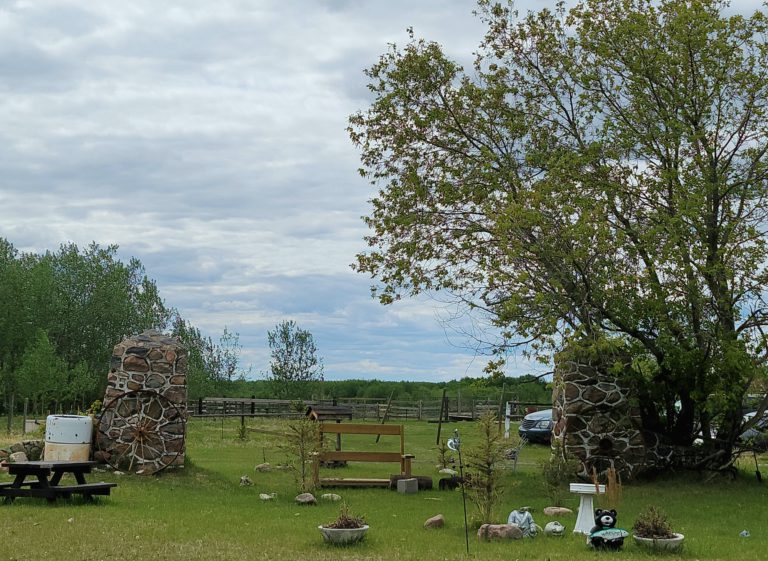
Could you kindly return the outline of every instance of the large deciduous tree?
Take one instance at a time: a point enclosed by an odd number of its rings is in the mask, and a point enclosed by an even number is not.
[[[438,44],[412,38],[402,49],[393,45],[367,73],[374,98],[371,107],[351,117],[350,134],[362,151],[363,175],[381,187],[368,220],[370,250],[358,256],[357,268],[377,279],[382,303],[425,290],[444,290],[494,319],[507,338],[500,351],[525,342],[529,351],[547,359],[568,341],[609,341],[635,356],[630,376],[638,394],[644,427],[686,446],[700,433],[708,446],[729,454],[741,426],[741,401],[751,384],[766,372],[768,308],[765,301],[766,267],[768,48],[765,43],[766,18],[760,11],[749,16],[724,14],[725,3],[714,0],[584,0],[576,5],[520,15],[510,6],[480,0],[478,13],[488,27],[471,74],[449,59]]]
[[[271,352],[270,371],[269,377],[272,381],[275,393],[279,396],[285,398],[293,398],[304,397],[311,383],[323,380],[323,367],[322,360],[318,355],[313,335],[308,331],[300,328],[295,321],[285,320],[276,325],[274,329],[268,332],[268,344]]]

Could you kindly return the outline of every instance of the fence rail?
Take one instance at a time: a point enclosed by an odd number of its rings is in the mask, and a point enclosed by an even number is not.
[[[477,419],[487,411],[498,412],[500,408],[499,400],[485,399],[461,400],[454,398],[447,398],[443,404],[440,399],[411,401],[392,401],[388,408],[386,398],[356,398],[333,400],[306,400],[302,401],[270,399],[242,398],[214,398],[210,397],[188,402],[188,412],[193,417],[226,417],[231,416],[256,417],[296,418],[304,415],[307,407],[313,407],[337,405],[349,409],[354,419],[382,421],[386,417],[393,420],[418,420],[435,421],[439,419],[442,411],[443,420],[458,419]],[[533,403],[507,402],[512,404],[511,411],[511,419],[520,419],[528,412],[551,407],[549,403]]]

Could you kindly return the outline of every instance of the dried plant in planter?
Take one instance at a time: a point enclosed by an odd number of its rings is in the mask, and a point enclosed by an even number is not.
[[[336,520],[328,524],[323,525],[324,528],[339,529],[357,529],[366,526],[366,522],[363,517],[350,513],[348,504],[344,502],[341,506],[339,515]]]
[[[633,530],[636,535],[643,538],[656,539],[667,539],[675,537],[675,533],[672,530],[667,514],[656,507],[650,506],[638,516],[633,526]]]

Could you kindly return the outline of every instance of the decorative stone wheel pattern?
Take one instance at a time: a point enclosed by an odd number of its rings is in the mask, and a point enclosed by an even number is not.
[[[116,470],[132,472],[142,475],[155,474],[172,465],[184,450],[185,420],[183,413],[173,402],[156,392],[149,390],[137,390],[123,393],[107,403],[99,418],[97,442],[101,457]]]

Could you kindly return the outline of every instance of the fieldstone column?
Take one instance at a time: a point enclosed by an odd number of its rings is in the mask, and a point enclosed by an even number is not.
[[[111,360],[104,402],[105,408],[99,427],[98,444],[102,459],[112,464],[116,458],[120,458],[120,468],[143,473],[153,473],[169,465],[183,466],[185,455],[185,429],[187,394],[187,352],[178,340],[154,330],[148,330],[139,335],[125,340],[115,346]],[[136,444],[141,439],[141,447]]]

